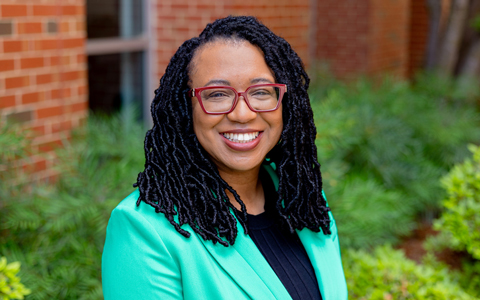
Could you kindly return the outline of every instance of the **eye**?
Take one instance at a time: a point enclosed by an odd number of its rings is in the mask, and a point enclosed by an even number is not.
[[[218,97],[226,97],[230,96],[226,93],[222,91],[212,91],[207,94],[207,97],[211,98]]]
[[[271,93],[272,92],[264,89],[260,89],[262,90],[256,90],[251,94],[254,95],[270,95]]]

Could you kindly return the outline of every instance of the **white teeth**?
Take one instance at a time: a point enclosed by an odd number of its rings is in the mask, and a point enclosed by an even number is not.
[[[223,133],[223,136],[229,140],[233,142],[242,143],[247,143],[252,141],[258,137],[259,133],[260,132],[253,132],[251,133]]]

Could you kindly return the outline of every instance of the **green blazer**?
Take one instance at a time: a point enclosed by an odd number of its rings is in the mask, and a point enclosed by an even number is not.
[[[204,240],[185,224],[182,228],[192,233],[190,238],[186,238],[177,232],[163,215],[155,212],[154,208],[143,202],[137,207],[136,202],[139,196],[138,189],[122,201],[113,211],[107,227],[107,233],[102,260],[102,283],[105,300],[164,299],[291,299],[286,289],[249,236],[245,234],[241,225],[237,222],[238,234],[234,245],[227,247]],[[313,266],[323,300],[340,300],[347,299],[347,288],[342,266],[335,222],[330,213],[332,235],[326,235],[306,229],[297,232]],[[278,178],[271,167],[267,167],[276,187],[278,188]]]

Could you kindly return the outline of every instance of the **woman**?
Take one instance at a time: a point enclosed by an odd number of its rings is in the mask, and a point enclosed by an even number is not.
[[[138,190],[123,200],[113,212],[108,227],[102,265],[105,299],[314,299],[334,300],[347,298],[346,284],[341,263],[336,226],[323,194],[320,167],[314,142],[316,133],[307,91],[309,80],[300,59],[285,40],[277,36],[253,17],[228,17],[208,24],[199,37],[186,41],[171,59],[152,103],[153,128],[147,132],[145,141],[146,169],[137,178]]]

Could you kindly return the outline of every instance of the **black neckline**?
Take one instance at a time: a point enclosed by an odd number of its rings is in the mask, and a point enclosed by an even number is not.
[[[265,201],[265,205],[264,207],[265,211],[257,215],[248,214],[248,226],[250,230],[259,230],[268,228],[275,224],[275,203],[277,199],[277,192],[274,185],[273,181],[269,173],[262,167],[259,173],[259,177],[261,181],[264,192]]]

